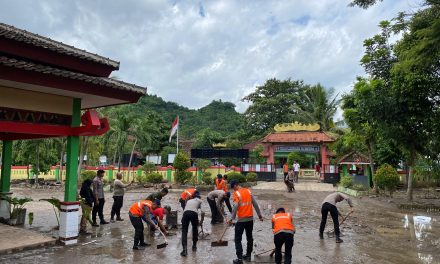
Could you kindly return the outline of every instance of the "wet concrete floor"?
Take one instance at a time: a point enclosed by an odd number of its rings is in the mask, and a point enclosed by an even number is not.
[[[336,244],[333,238],[318,239],[318,229],[321,215],[320,210],[320,203],[329,192],[320,192],[298,191],[294,193],[270,190],[253,190],[267,221],[255,221],[254,230],[254,254],[273,248],[273,238],[270,219],[272,214],[277,207],[284,207],[293,213],[296,227],[295,243],[293,251],[293,263],[412,263],[433,264],[440,263],[440,213],[431,213],[399,210],[394,206],[368,198],[354,198],[355,212],[342,227],[344,243]],[[141,251],[132,251],[132,247],[134,230],[128,219],[127,211],[132,204],[152,191],[137,189],[128,192],[125,197],[124,206],[122,210],[125,221],[88,229],[94,234],[87,236],[81,236],[78,245],[67,247],[57,246],[19,252],[0,256],[0,263],[164,263],[232,263],[235,253],[233,237],[234,233],[233,227],[227,229],[224,240],[229,242],[227,247],[211,247],[211,242],[219,238],[225,227],[223,224],[213,226],[209,223],[210,212],[207,202],[202,206],[207,215],[204,225],[205,232],[210,233],[207,240],[199,240],[197,253],[190,252],[186,258],[181,258],[180,229],[172,231],[177,234],[168,237],[169,244],[166,248],[157,250],[155,245],[164,241],[157,232],[153,237],[146,231],[146,241],[153,245]],[[34,212],[34,222],[32,227],[25,227],[49,234],[57,234],[52,228],[57,224],[50,205],[43,202],[32,202],[27,209]],[[53,196],[62,198],[62,191],[13,190],[16,195],[32,196],[36,200]],[[163,204],[168,204],[179,210],[179,222],[182,210],[178,206],[178,192],[173,192],[164,198]],[[111,194],[108,192],[105,207],[105,215],[108,220],[112,202]],[[344,215],[349,209],[345,202],[337,206]],[[326,231],[332,229],[332,222],[329,216]],[[191,246],[191,235],[189,234],[188,246]],[[253,258],[254,262],[267,258]],[[206,200],[206,193],[202,193],[202,199]],[[245,236],[243,236],[243,245],[245,245]]]

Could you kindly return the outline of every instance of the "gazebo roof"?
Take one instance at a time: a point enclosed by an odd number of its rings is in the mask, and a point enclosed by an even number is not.
[[[81,98],[81,108],[85,109],[137,102],[140,97],[146,93],[146,88],[120,81],[109,77],[110,73],[119,68],[119,62],[94,54],[30,32],[0,23],[0,96],[6,97],[17,93],[17,97],[24,93],[37,93],[67,98]],[[14,108],[5,101],[2,106]]]
[[[78,58],[84,60],[92,61],[101,64],[109,66],[115,70],[119,70],[119,62],[110,59],[102,56],[79,49],[74,47],[31,32],[24,30],[2,23],[0,23],[0,37],[3,39],[13,40],[13,41],[28,45],[61,54]]]
[[[355,151],[352,152],[342,157],[338,162],[338,164],[355,164],[359,165],[364,164],[370,164],[369,158],[365,155]]]

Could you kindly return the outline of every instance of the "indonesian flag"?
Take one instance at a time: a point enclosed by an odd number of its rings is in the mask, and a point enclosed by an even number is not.
[[[169,142],[171,142],[172,137],[175,135],[178,129],[179,121],[179,117],[177,116],[173,123],[170,133]]]

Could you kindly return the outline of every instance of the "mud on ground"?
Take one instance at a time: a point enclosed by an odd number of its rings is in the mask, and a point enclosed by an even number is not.
[[[273,211],[282,206],[293,212],[296,229],[293,257],[294,263],[420,263],[431,264],[440,263],[440,213],[413,210],[407,211],[399,209],[395,199],[379,198],[354,198],[355,211],[342,227],[344,243],[336,244],[333,238],[325,236],[325,240],[319,240],[318,235],[321,214],[320,203],[329,192],[320,192],[298,191],[294,193],[270,190],[253,190],[266,219],[270,219]],[[202,206],[207,215],[204,226],[205,231],[211,233],[208,240],[199,240],[197,253],[190,252],[186,258],[181,258],[180,229],[174,231],[176,235],[168,237],[169,245],[164,249],[157,250],[155,244],[164,242],[158,233],[151,236],[146,230],[146,241],[153,244],[144,250],[133,252],[132,247],[134,230],[129,222],[127,212],[132,204],[154,190],[136,189],[128,192],[125,197],[122,215],[125,221],[104,225],[96,228],[88,227],[92,235],[81,236],[77,245],[68,247],[60,246],[31,250],[0,256],[1,263],[160,263],[231,263],[235,255],[233,236],[234,232],[233,227],[226,232],[225,239],[229,241],[229,246],[211,248],[211,242],[219,238],[225,226],[221,224],[213,226],[209,224],[210,213],[207,202]],[[13,188],[14,195],[31,197],[35,200],[27,206],[28,210],[34,212],[34,222],[32,227],[26,227],[51,235],[56,235],[56,220],[50,204],[37,201],[41,198],[63,197],[62,190],[39,190],[23,188]],[[270,220],[255,221],[254,230],[254,254],[273,248],[273,239]],[[179,222],[181,215],[181,210],[177,203],[179,192],[171,192],[162,202],[179,210]],[[108,221],[112,202],[111,193],[106,193],[105,216]],[[337,206],[344,215],[350,209],[345,202]],[[330,216],[325,231],[333,229]],[[191,246],[191,235],[189,234],[188,246]],[[202,199],[206,199],[206,193],[202,193]],[[245,236],[243,236],[243,246],[245,243]]]

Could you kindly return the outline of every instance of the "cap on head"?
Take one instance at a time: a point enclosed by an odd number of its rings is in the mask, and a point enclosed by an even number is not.
[[[285,213],[285,210],[282,206],[280,209],[279,207],[276,211],[276,213]]]
[[[225,193],[227,198],[230,198],[231,194],[229,191]]]
[[[168,192],[168,188],[164,187],[166,188],[164,188],[160,191],[163,193],[168,194],[169,190]]]
[[[162,208],[168,212],[166,213],[170,213],[171,211],[171,207],[168,205],[166,205]]]
[[[161,206],[161,200],[157,199],[155,199],[154,202],[155,205],[159,207]]]
[[[196,190],[193,195],[194,198],[202,198],[200,196],[200,192]]]
[[[222,178],[222,175],[221,174],[217,174],[217,178],[220,179]]]
[[[232,180],[231,179],[230,186],[232,189],[236,186],[238,185],[238,181],[234,180]]]

